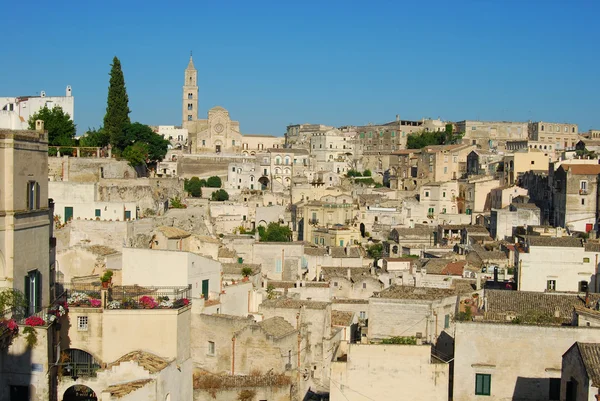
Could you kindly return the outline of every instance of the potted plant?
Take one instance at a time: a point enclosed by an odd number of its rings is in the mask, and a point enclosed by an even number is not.
[[[241,272],[244,277],[243,281],[248,281],[248,276],[252,274],[252,268],[248,267],[245,267],[241,269]]]
[[[102,287],[106,289],[112,281],[113,272],[111,270],[107,270],[101,277]]]

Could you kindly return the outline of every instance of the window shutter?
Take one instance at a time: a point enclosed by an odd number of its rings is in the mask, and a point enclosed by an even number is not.
[[[39,209],[41,208],[40,197],[40,187],[39,183],[36,182],[35,185],[35,209]]]
[[[42,306],[42,278],[41,274],[38,269],[35,272],[35,308],[34,313],[40,311]]]
[[[24,279],[24,285],[25,305],[26,311],[25,315],[29,315],[30,303],[30,279],[29,275],[26,275]]]

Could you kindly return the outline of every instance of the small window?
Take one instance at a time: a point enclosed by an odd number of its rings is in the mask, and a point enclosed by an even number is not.
[[[582,198],[581,201],[581,205],[585,205],[585,198]]]
[[[208,355],[215,355],[215,343],[212,341],[208,341]]]
[[[365,289],[367,288],[367,284],[363,282],[362,284],[362,288]]]
[[[88,317],[86,316],[78,316],[77,319],[77,325],[78,331],[88,331]]]
[[[28,210],[35,210],[39,209],[40,205],[40,188],[39,184],[35,181],[29,181],[27,185],[27,190],[28,194],[27,201],[27,206]]]
[[[392,286],[392,279],[391,278],[388,280],[390,286],[391,284]]]
[[[491,375],[489,374],[476,374],[475,393],[475,395],[484,395],[489,396],[491,393]]]
[[[531,163],[531,165],[534,165],[535,163],[536,162],[532,160]]]
[[[588,263],[590,262],[590,258],[586,257],[584,259],[583,257],[583,261],[584,263]]]
[[[101,217],[101,209],[95,209],[95,217]]]
[[[232,167],[232,172],[235,172],[236,170],[236,168],[234,167]]]
[[[444,328],[447,329],[450,327],[450,318],[449,314],[446,314],[444,318]]]
[[[556,290],[556,280],[547,280],[547,290],[552,291]]]
[[[333,284],[335,288],[336,287],[338,286],[338,282],[334,282]]]
[[[202,145],[205,146],[206,142],[205,140],[202,140]]]
[[[362,319],[366,319],[366,311],[360,311],[359,314],[359,318]]]
[[[425,197],[429,197],[430,194],[429,191],[425,191]]]
[[[192,121],[192,115],[188,115],[188,121]]]

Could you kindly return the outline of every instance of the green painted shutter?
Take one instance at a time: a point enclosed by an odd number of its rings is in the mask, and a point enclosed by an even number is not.
[[[209,281],[208,279],[206,280],[202,280],[202,292],[205,300],[208,300],[209,290]]]
[[[42,293],[43,289],[42,282],[42,276],[38,269],[37,271],[36,269],[35,273],[35,308],[34,313],[40,311],[42,306]]]
[[[30,310],[30,279],[29,275],[26,275],[24,281],[24,290],[25,300],[26,306],[25,304],[26,312],[26,316],[30,316],[29,308]]]

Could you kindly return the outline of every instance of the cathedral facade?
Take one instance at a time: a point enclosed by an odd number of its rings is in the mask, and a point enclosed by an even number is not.
[[[198,97],[197,72],[194,66],[191,55],[185,74],[185,79],[183,88],[182,127],[187,128],[191,153],[240,153],[248,155],[271,148],[283,147],[284,139],[280,137],[261,135],[250,135],[246,138],[241,134],[239,121],[232,121],[227,110],[219,106],[214,107],[209,110],[207,119],[198,119]]]

